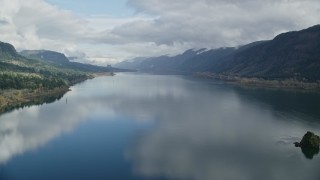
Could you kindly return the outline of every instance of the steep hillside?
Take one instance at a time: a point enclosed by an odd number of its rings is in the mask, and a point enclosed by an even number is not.
[[[87,79],[93,77],[89,74],[73,69],[61,67],[54,64],[39,60],[26,58],[19,55],[13,46],[7,43],[0,42],[0,112],[4,111],[8,108],[26,103],[36,98],[42,97],[55,94],[60,94],[68,91],[69,86],[73,84]]]
[[[294,77],[302,79],[304,78],[311,81],[320,80],[320,25],[315,26],[301,31],[284,33],[279,35],[272,40],[237,53],[233,58],[220,64],[219,64],[221,72],[225,72],[242,76],[272,78],[287,78]]]
[[[50,89],[57,87],[67,86],[74,83],[89,77],[87,74],[73,69],[63,68],[41,61],[34,59],[30,59],[22,57],[18,54],[13,46],[7,43],[0,42],[0,47],[1,51],[0,56],[0,71],[0,88],[3,89],[35,89],[40,87]]]
[[[320,80],[320,24],[307,29],[299,31],[284,33],[277,36],[272,40],[255,42],[239,47],[220,48],[206,51],[202,50],[199,51],[189,50],[182,54],[173,57],[163,56],[140,60],[139,63],[131,62],[138,70],[156,73],[187,73],[191,74],[197,72],[207,72],[232,76],[249,77],[253,77],[267,79],[288,79],[292,78],[303,81],[310,82],[315,82]]]

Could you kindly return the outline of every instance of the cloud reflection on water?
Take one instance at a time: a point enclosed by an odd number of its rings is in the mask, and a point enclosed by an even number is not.
[[[94,80],[89,80],[72,88],[72,91],[67,94],[63,99],[54,103],[41,106],[33,106],[29,108],[20,109],[0,116],[0,164],[5,163],[13,157],[24,152],[35,149],[45,144],[64,133],[72,131],[79,123],[92,119],[99,118],[110,120],[118,113],[123,113],[129,116],[134,114],[136,120],[152,120],[153,114],[144,110],[145,102],[138,100],[147,97],[161,97],[174,94],[183,96],[181,89],[177,84],[171,88],[161,88],[157,83],[146,87],[142,87],[142,83],[154,80],[163,81],[163,78],[145,78],[145,81],[131,81],[130,76],[126,80],[120,83],[115,83],[108,76],[103,80],[98,78]],[[66,104],[66,98],[68,98],[68,103]]]
[[[269,108],[271,104],[265,104],[258,99],[250,100],[235,88],[191,81],[180,77],[172,76],[130,75],[121,74],[114,77],[101,77],[78,85],[63,98],[68,98],[68,105],[63,100],[52,104],[15,111],[0,117],[0,162],[4,163],[14,156],[43,145],[52,139],[66,132],[73,130],[78,124],[94,117],[109,120],[116,116],[126,116],[139,122],[155,121],[154,127],[138,135],[133,139],[131,148],[127,149],[127,157],[133,164],[134,172],[147,178],[164,177],[171,179],[263,179],[314,179],[320,176],[318,172],[319,158],[315,157],[312,161],[306,159],[299,150],[291,144],[308,130],[319,130],[319,126],[301,121],[284,121],[287,113],[283,112],[283,117],[275,116],[277,109]]]

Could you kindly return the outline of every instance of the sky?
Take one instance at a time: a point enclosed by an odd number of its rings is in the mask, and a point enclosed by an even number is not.
[[[19,50],[30,49],[46,49],[64,53],[70,57],[78,57],[78,61],[82,61],[102,65],[111,64],[136,57],[147,57],[167,54],[174,55],[192,48],[213,48],[238,46],[255,41],[273,39],[277,34],[289,31],[304,29],[320,23],[320,0],[314,0],[196,0],[89,0],[0,0],[0,41],[11,43]]]

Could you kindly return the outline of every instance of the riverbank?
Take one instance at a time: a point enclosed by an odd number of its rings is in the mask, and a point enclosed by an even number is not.
[[[14,108],[24,107],[25,106],[33,104],[40,104],[44,103],[53,99],[56,99],[63,96],[64,94],[70,90],[69,87],[63,87],[61,88],[57,88],[49,90],[39,90],[41,89],[31,90],[26,89],[20,90],[11,89],[9,90],[1,90],[0,93],[0,113],[2,113],[10,110]]]
[[[320,81],[316,82],[310,82],[302,81],[295,79],[290,79],[272,80],[268,80],[260,78],[251,78],[235,76],[226,75],[210,73],[208,72],[200,72],[193,74],[197,77],[208,79],[220,80],[228,83],[237,84],[243,86],[265,87],[268,88],[285,88],[290,89],[311,90],[320,90]]]
[[[0,90],[0,114],[15,108],[23,107],[29,105],[33,105],[40,104],[53,101],[62,97],[66,92],[70,91],[69,86],[64,86],[66,87],[60,87],[52,89],[38,89],[32,90],[26,89],[18,90],[16,89]],[[72,86],[76,84],[96,77],[105,76],[114,76],[115,74],[111,72],[102,72],[100,73],[93,73],[87,78],[80,78],[68,83]]]

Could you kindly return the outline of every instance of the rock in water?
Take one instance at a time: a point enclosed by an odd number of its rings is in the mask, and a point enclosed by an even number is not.
[[[299,142],[300,147],[305,148],[314,148],[319,149],[320,139],[320,137],[319,136],[314,134],[314,133],[308,131],[303,137],[300,143]]]
[[[294,142],[295,147],[300,147],[300,143],[298,142]]]
[[[314,133],[308,131],[303,137],[301,141],[302,142],[296,142],[293,144],[297,147],[301,147],[301,149],[306,158],[311,159],[313,159],[314,156],[319,153],[320,136],[319,138],[319,136],[314,134]]]
[[[301,148],[302,152],[305,156],[307,159],[313,159],[315,155],[319,154],[319,148]]]

